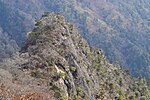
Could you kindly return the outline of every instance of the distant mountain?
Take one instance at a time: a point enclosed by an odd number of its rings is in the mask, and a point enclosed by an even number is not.
[[[0,61],[2,61],[2,59],[12,57],[16,52],[18,48],[18,47],[15,41],[11,39],[10,38],[7,33],[4,32],[0,26]]]
[[[0,98],[3,100],[27,100],[31,99],[36,100],[149,100],[150,96],[150,92],[149,88],[145,79],[141,78],[138,80],[132,78],[127,70],[123,70],[120,65],[114,64],[110,64],[106,59],[104,55],[103,50],[99,48],[97,49],[90,48],[87,42],[83,39],[79,33],[72,24],[65,21],[64,17],[58,14],[50,13],[52,14],[45,13],[41,19],[37,21],[34,28],[32,32],[28,33],[27,39],[19,54],[12,58],[4,60],[3,63],[0,63]]]
[[[8,33],[11,37],[11,38],[16,40],[19,45],[24,41],[26,32],[31,31],[34,25],[34,20],[39,18],[45,11],[60,13],[65,16],[66,20],[73,22],[78,29],[81,33],[84,38],[87,39],[88,43],[93,47],[101,47],[105,52],[105,54],[111,63],[115,61],[119,63],[123,66],[128,66],[127,69],[130,69],[134,76],[138,76],[142,75],[150,78],[150,48],[149,43],[150,45],[150,19],[149,21],[150,15],[150,0],[129,0],[123,0],[119,1],[115,0],[92,0],[94,1],[86,0],[36,0],[36,2],[33,0],[25,0],[27,1],[21,0],[0,0],[1,7],[0,15],[0,24],[4,31]]]

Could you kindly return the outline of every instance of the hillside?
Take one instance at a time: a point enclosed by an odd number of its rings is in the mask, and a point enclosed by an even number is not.
[[[150,96],[149,93],[149,89],[146,83],[145,79],[136,80],[132,78],[127,70],[123,70],[119,65],[115,64],[110,64],[105,58],[104,53],[102,49],[95,49],[91,48],[85,40],[81,36],[72,24],[67,23],[63,17],[58,14],[51,13],[51,14],[46,13],[40,20],[38,20],[33,31],[28,33],[27,39],[20,53],[15,56],[14,58],[5,60],[3,62],[0,66],[0,84],[2,84],[0,87],[0,96],[2,100],[12,99],[13,100],[75,100],[149,100]]]
[[[10,38],[8,34],[2,30],[1,26],[0,28],[0,61],[5,58],[8,58],[13,56],[13,54],[14,56],[16,52],[18,48],[18,47],[15,41],[11,39]]]
[[[119,0],[121,1],[113,0],[93,0],[92,2],[89,0],[71,0],[73,1],[65,0],[36,0],[36,2],[33,0],[26,0],[28,1],[20,0],[0,0],[0,24],[3,30],[8,33],[10,37],[16,41],[20,47],[25,38],[27,32],[32,30],[35,22],[34,21],[35,19],[39,19],[43,12],[48,11],[53,12],[60,13],[65,16],[66,19],[75,24],[78,29],[82,35],[88,42],[92,47],[101,48],[105,51],[105,54],[107,58],[111,63],[116,62],[124,66],[131,71],[132,75],[136,76],[136,77],[141,75],[150,78],[150,47],[149,45],[150,41],[150,30],[149,26],[150,10],[150,4],[149,0],[129,0]]]

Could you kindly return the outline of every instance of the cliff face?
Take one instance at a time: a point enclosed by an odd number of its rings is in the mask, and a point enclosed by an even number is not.
[[[149,92],[148,88],[144,79],[139,80],[135,80],[130,76],[128,71],[123,70],[119,65],[115,65],[111,64],[106,60],[102,49],[94,49],[90,48],[86,41],[83,39],[73,25],[66,22],[65,21],[64,17],[57,14],[51,14],[45,13],[41,19],[37,21],[36,26],[33,31],[28,33],[28,37],[26,42],[19,55],[12,59],[5,60],[1,68],[0,79],[2,84],[1,86],[5,89],[0,89],[0,95],[2,99],[10,98],[14,98],[14,100],[21,100],[21,98],[25,98],[25,100],[29,100],[31,98],[36,98],[36,100],[88,100],[135,100],[133,99],[140,100],[142,97],[148,100],[149,96]]]

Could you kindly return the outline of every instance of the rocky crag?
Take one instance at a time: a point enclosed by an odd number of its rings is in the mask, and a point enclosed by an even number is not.
[[[149,100],[150,96],[149,89],[146,83],[145,79],[141,79],[137,80],[131,77],[129,71],[122,69],[119,65],[115,64],[111,64],[106,60],[102,49],[94,49],[90,47],[87,42],[83,39],[75,28],[72,24],[66,22],[63,16],[56,14],[45,13],[40,20],[37,21],[35,25],[36,26],[32,32],[27,33],[28,37],[20,53],[19,53],[13,58],[4,60],[0,67],[0,81],[1,85],[0,90],[0,99],[5,100],[60,100]]]

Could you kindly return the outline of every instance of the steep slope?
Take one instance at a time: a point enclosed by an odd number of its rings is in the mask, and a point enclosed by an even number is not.
[[[9,36],[16,41],[19,46],[22,44],[23,40],[25,40],[25,33],[29,31],[30,30],[32,30],[34,21],[31,20],[33,20],[32,15],[25,13],[23,11],[13,7],[15,7],[15,5],[13,6],[10,5],[11,3],[12,5],[15,0],[12,1],[12,0],[11,1],[7,0],[0,0],[0,24],[3,30],[8,33]],[[28,3],[30,3],[29,1]],[[27,7],[26,8],[27,10]]]
[[[3,83],[0,88],[0,95],[2,99],[13,98],[16,100],[23,98],[26,100],[30,100],[31,98],[35,98],[41,100],[135,100],[133,99],[139,100],[143,99],[148,100],[149,98],[149,91],[145,80],[143,79],[135,81],[129,74],[129,72],[124,70],[118,65],[109,64],[105,57],[102,49],[95,49],[90,48],[86,41],[83,39],[74,27],[74,26],[64,21],[64,17],[54,13],[50,14],[46,13],[41,19],[37,21],[36,26],[32,32],[28,33],[28,37],[26,42],[20,54],[16,55],[14,59],[9,59],[4,61],[3,65],[0,65],[1,70],[0,77],[0,83]]]
[[[111,63],[115,61],[119,62],[123,66],[128,66],[134,76],[138,76],[142,75],[148,78],[150,77],[149,73],[150,71],[150,47],[149,45],[150,41],[150,37],[149,18],[150,4],[149,0],[129,0],[123,0],[119,1],[115,0],[92,0],[94,1],[86,0],[71,0],[73,1],[67,0],[36,0],[36,2],[33,0],[25,0],[27,1],[21,0],[0,0],[0,24],[5,32],[7,32],[12,38],[16,40],[20,46],[25,38],[25,33],[32,30],[34,24],[34,20],[40,17],[44,11],[48,11],[53,12],[60,13],[65,16],[66,19],[76,24],[75,25],[81,33],[84,38],[88,40],[88,41],[92,47],[98,47],[103,48],[107,57]]]
[[[16,52],[17,51],[18,47],[15,41],[9,38],[8,34],[3,31],[1,27],[0,28],[0,61],[5,58],[8,58],[13,56]]]

